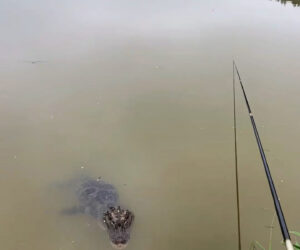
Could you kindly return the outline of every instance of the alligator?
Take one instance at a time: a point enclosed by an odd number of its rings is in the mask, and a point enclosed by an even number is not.
[[[119,204],[119,197],[117,191],[114,186],[105,182],[99,178],[97,180],[86,178],[81,181],[78,188],[77,187],[76,195],[78,199],[78,205],[70,209],[63,210],[65,214],[72,214],[80,212],[89,215],[93,217],[98,221],[100,221],[103,226],[107,231],[111,242],[113,246],[118,249],[122,249],[126,247],[130,238],[130,233],[134,218],[134,214],[130,211],[121,207]]]

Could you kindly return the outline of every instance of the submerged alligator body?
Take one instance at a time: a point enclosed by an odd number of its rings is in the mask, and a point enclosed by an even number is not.
[[[119,205],[118,196],[117,190],[112,185],[105,182],[99,179],[95,180],[91,179],[84,179],[80,184],[76,192],[79,203],[77,207],[67,210],[67,214],[68,213],[82,212],[89,215],[93,217],[102,223],[107,230],[111,242],[114,247],[120,249],[125,248],[130,238],[130,230],[133,222],[134,216],[132,212],[128,210],[124,209]]]

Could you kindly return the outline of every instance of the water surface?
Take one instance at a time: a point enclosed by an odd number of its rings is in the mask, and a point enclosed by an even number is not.
[[[101,231],[93,220],[83,216],[64,217],[58,211],[74,204],[75,200],[62,185],[81,172],[88,173],[95,178],[99,176],[118,187],[122,203],[135,212],[136,220],[128,249],[160,250],[193,249],[237,249],[232,118],[232,59],[236,59],[250,99],[290,230],[300,230],[299,199],[299,150],[300,60],[299,42],[300,10],[297,1],[271,1],[267,0],[193,1],[140,1],[134,0],[118,1],[36,1],[12,1],[0,0],[0,76],[1,155],[0,183],[1,187],[0,230],[1,248],[9,250],[56,249],[64,250],[79,249],[111,249],[107,235]],[[238,136],[241,201],[242,245],[246,250],[255,238],[266,246],[268,241],[268,233],[274,210],[253,134],[242,97],[239,92],[238,101]],[[275,221],[273,249],[282,249],[279,227]]]

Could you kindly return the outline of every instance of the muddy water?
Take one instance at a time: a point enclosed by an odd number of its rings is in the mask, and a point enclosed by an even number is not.
[[[0,154],[1,158],[0,177],[0,234],[1,250],[34,250],[111,249],[107,235],[100,230],[92,219],[82,216],[63,216],[58,212],[76,202],[67,183],[82,173],[96,178],[100,176],[117,187],[123,204],[135,212],[136,220],[128,249],[237,249],[232,118],[232,59],[236,58],[250,99],[290,230],[300,230],[299,199],[299,152],[300,59],[299,41],[300,9],[295,1],[272,1],[264,0],[242,1],[110,1],[8,1],[0,0],[0,71],[1,75],[0,92]],[[242,243],[245,250],[253,240],[257,240],[267,247],[270,223],[274,212],[268,188],[241,94],[238,95],[238,136],[241,200]],[[275,220],[273,238],[273,249],[282,249],[279,227]]]

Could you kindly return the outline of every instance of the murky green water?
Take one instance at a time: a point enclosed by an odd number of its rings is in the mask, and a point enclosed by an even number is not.
[[[134,0],[118,1],[8,1],[0,0],[0,79],[0,155],[1,159],[0,176],[0,234],[1,250],[34,250],[111,249],[107,235],[100,230],[92,219],[82,216],[67,217],[60,214],[60,210],[73,204],[74,199],[61,189],[64,183],[83,172],[95,177],[99,176],[118,187],[122,203],[135,212],[136,220],[128,250],[207,249],[237,249],[232,118],[232,58],[238,63],[250,100],[290,230],[300,230],[299,195],[299,161],[300,49],[300,14],[299,1],[240,0],[220,1],[140,1]],[[239,92],[238,100],[238,139],[241,194],[242,248],[247,250],[252,240],[256,239],[266,246],[273,213],[273,205],[243,100]],[[282,249],[279,227],[276,220],[273,238],[273,249]]]

